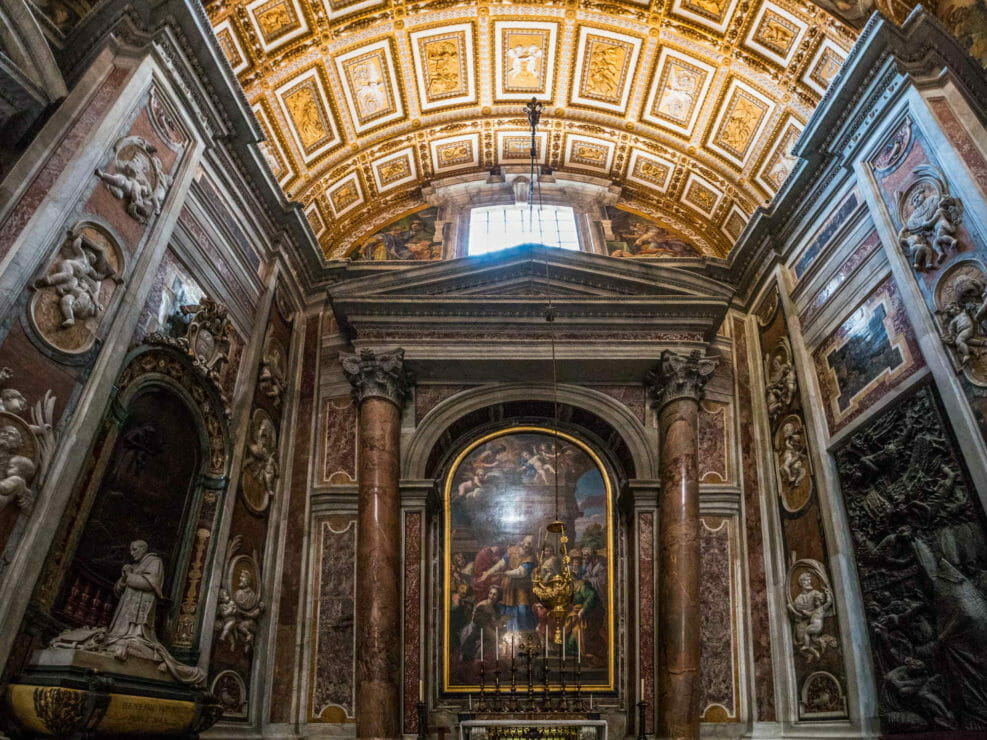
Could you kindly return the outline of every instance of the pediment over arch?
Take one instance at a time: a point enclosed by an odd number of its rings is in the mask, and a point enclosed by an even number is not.
[[[411,366],[423,377],[438,377],[447,374],[443,364],[453,362],[459,378],[495,358],[500,378],[512,362],[519,379],[549,361],[554,342],[562,373],[590,362],[606,377],[640,377],[666,347],[685,351],[704,347],[714,336],[725,315],[733,293],[732,287],[696,272],[670,265],[638,262],[535,245],[521,245],[498,253],[369,274],[365,268],[340,268],[328,293],[338,324],[355,346],[401,345]],[[550,323],[545,319],[549,305],[556,319]]]

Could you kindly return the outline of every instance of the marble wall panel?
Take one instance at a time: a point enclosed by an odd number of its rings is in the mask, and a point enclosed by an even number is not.
[[[594,386],[593,388],[613,398],[628,408],[634,416],[644,424],[646,421],[646,414],[645,391],[642,385],[631,385],[629,386]]]
[[[940,334],[945,344],[949,332],[942,329],[950,317],[937,313],[947,307],[939,303],[943,293],[953,293],[954,299],[965,305],[967,315],[976,314],[982,301],[982,287],[987,281],[982,264],[987,260],[987,245],[982,236],[982,230],[973,225],[971,211],[961,207],[975,199],[982,199],[985,188],[983,159],[969,140],[945,102],[932,104],[934,112],[943,124],[948,140],[968,165],[980,188],[962,192],[951,178],[952,174],[935,157],[931,146],[918,126],[906,116],[868,163],[890,217],[896,228],[902,226],[902,215],[922,208],[911,200],[922,195],[920,181],[932,192],[944,187],[947,195],[959,201],[961,208],[952,217],[953,227],[948,236],[956,242],[942,249],[943,257],[938,263],[919,270],[909,262],[908,269],[919,288],[928,310],[940,328]],[[975,344],[984,339],[984,328],[979,319],[974,323],[972,361],[959,368],[953,346],[945,347],[957,370],[957,377],[976,420],[983,438],[987,440],[987,401],[982,358]],[[959,286],[952,282],[965,270],[969,270],[965,287],[967,295],[962,300],[954,290]],[[941,192],[934,198],[927,198],[927,203],[940,202]]]
[[[700,482],[705,483],[728,483],[730,476],[728,452],[731,447],[730,431],[731,427],[731,408],[729,404],[703,400],[700,405],[698,421],[699,466]]]
[[[314,575],[313,592],[315,600],[312,622],[312,664],[310,668],[311,699],[309,709],[311,722],[342,722],[353,721],[355,714],[354,650],[355,646],[354,630],[356,569],[356,520],[350,516],[330,516],[313,520],[313,531],[318,532],[317,547],[314,558],[317,569]]]
[[[704,516],[701,520],[700,539],[702,580],[699,588],[702,607],[700,680],[701,689],[700,710],[704,722],[726,722],[739,720],[739,702],[737,680],[738,637],[735,615],[739,614],[738,592],[734,577],[734,566],[737,556],[737,537],[734,523],[726,517]]]
[[[803,400],[804,385],[798,371],[788,334],[784,306],[773,296],[763,299],[774,307],[773,313],[758,308],[761,362],[765,385],[760,391],[765,398],[771,454],[770,463],[777,493],[772,503],[780,524],[781,541],[776,558],[783,559],[786,571],[785,588],[791,644],[784,646],[794,669],[795,689],[798,695],[813,699],[797,703],[799,720],[828,720],[847,717],[844,654],[828,568],[829,556],[824,531],[816,477],[812,465],[809,436],[805,428]],[[821,702],[823,679],[831,688],[829,702]]]
[[[803,253],[794,267],[797,278],[803,277],[823,249],[827,245],[834,235],[860,204],[860,195],[854,190],[848,195],[827,219],[824,226],[814,238],[809,246]]]
[[[750,619],[753,660],[754,704],[753,720],[762,721],[775,721],[777,717],[774,696],[774,672],[772,660],[764,554],[764,535],[760,504],[761,490],[758,471],[759,459],[752,434],[741,434],[739,442],[742,469],[743,513],[747,545],[747,573],[750,598]],[[753,428],[754,418],[749,361],[758,361],[756,348],[751,358],[746,324],[741,318],[735,318],[733,322],[735,381],[739,427],[744,430]]]
[[[298,608],[298,595],[303,578],[302,569],[303,559],[302,544],[304,539],[296,534],[306,531],[309,488],[308,484],[313,445],[311,427],[318,377],[318,363],[321,316],[311,316],[305,321],[301,371],[297,399],[297,414],[292,423],[294,438],[294,457],[289,463],[292,467],[291,485],[287,493],[288,499],[283,510],[285,531],[295,535],[286,537],[283,551],[281,593],[277,623],[274,627],[276,632],[271,690],[271,721],[277,723],[291,722],[293,699],[299,667],[295,663],[295,649],[299,619]]]
[[[944,132],[968,168],[983,193],[987,196],[987,161],[967,131],[958,119],[952,107],[944,97],[930,97],[927,101]]]
[[[352,395],[323,399],[320,416],[322,431],[320,476],[322,484],[343,484],[356,482],[356,456],[357,410]]]
[[[880,246],[880,239],[876,231],[872,230],[866,235],[841,264],[834,275],[816,294],[800,314],[800,319],[804,327],[809,326],[840,288],[857,270]]]
[[[419,681],[424,680],[421,658],[424,629],[422,617],[423,523],[424,511],[410,511],[405,514],[404,521],[403,633],[404,637],[403,646],[404,657],[403,666],[403,724],[405,733],[416,733],[420,731],[416,705],[419,698]]]
[[[442,402],[463,391],[467,390],[473,386],[462,384],[422,384],[416,386],[414,390],[415,412],[416,423],[420,423],[425,416]]]
[[[900,294],[892,278],[888,277],[844,319],[843,323],[815,349],[813,356],[830,432],[834,433],[872,406],[891,390],[924,366],[924,360],[913,330],[907,318]]]
[[[645,511],[637,514],[638,568],[638,584],[637,607],[639,637],[638,652],[638,680],[644,682],[643,700],[648,704],[644,733],[654,733],[654,699],[656,690],[655,655],[656,602],[655,589],[655,512]]]
[[[42,203],[68,164],[76,155],[118,95],[130,73],[130,68],[114,67],[99,85],[89,102],[63,138],[53,150],[24,191],[18,202],[9,212],[0,226],[0,260],[4,259],[15,239]]]
[[[987,727],[987,596],[987,523],[933,385],[924,384],[857,430],[835,454],[863,597],[876,682],[881,728],[887,738],[922,732],[921,737],[976,737]]]

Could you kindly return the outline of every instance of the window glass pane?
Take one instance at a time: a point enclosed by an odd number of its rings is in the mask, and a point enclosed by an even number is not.
[[[467,255],[483,254],[526,243],[534,243],[578,251],[579,247],[574,211],[569,206],[551,206],[504,205],[498,206],[479,207],[471,209]]]

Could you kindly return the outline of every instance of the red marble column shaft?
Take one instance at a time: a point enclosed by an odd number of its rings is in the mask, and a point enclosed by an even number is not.
[[[356,598],[356,734],[359,739],[401,737],[400,716],[400,545],[399,453],[400,411],[392,400],[370,395],[361,402],[359,412],[358,527]]]
[[[660,470],[661,490],[659,506],[659,645],[658,668],[658,738],[690,739],[699,737],[700,721],[699,711],[700,611],[699,581],[700,575],[698,445],[698,399],[679,396],[660,408]]]

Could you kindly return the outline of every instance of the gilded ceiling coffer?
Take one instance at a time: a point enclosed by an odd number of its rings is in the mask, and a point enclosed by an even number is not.
[[[353,386],[354,397],[359,409],[358,426],[358,526],[356,596],[356,733],[358,738],[396,738],[401,736],[400,703],[394,699],[400,695],[400,572],[401,542],[399,492],[399,444],[401,407],[408,393],[409,379],[403,367],[404,350],[374,351],[363,347],[358,354],[339,354],[343,371]]]
[[[686,740],[699,737],[700,721],[699,700],[700,622],[701,618],[699,585],[700,567],[698,441],[697,431],[699,404],[706,384],[717,366],[717,359],[704,356],[698,350],[686,355],[667,350],[662,353],[659,367],[648,375],[647,384],[659,416],[660,441],[659,562],[658,737]],[[640,699],[651,705],[652,697],[644,696]]]

